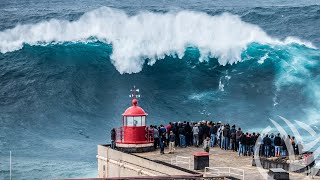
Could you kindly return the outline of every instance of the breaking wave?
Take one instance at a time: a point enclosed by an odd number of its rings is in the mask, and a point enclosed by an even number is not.
[[[120,73],[136,73],[141,71],[144,63],[148,58],[148,64],[153,65],[158,59],[162,59],[166,56],[173,56],[182,58],[187,47],[196,47],[200,53],[200,62],[212,57],[217,58],[221,65],[232,64],[242,61],[241,56],[242,52],[246,49],[249,44],[254,43],[274,45],[299,44],[314,48],[311,42],[305,42],[293,37],[288,37],[284,40],[280,40],[269,36],[258,26],[242,21],[240,17],[227,13],[215,16],[211,16],[205,13],[189,11],[183,11],[163,13],[141,12],[131,17],[123,11],[106,7],[103,7],[84,14],[77,21],[70,21],[53,19],[34,24],[17,25],[15,28],[5,30],[0,33],[0,52],[5,53],[15,51],[23,48],[24,44],[33,45],[44,45],[68,42],[81,42],[86,43],[92,41],[100,41],[112,45],[112,52],[111,59],[113,64]]]

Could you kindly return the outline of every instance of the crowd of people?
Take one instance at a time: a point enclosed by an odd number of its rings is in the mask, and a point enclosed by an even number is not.
[[[152,125],[148,128],[149,134],[153,134],[154,140],[154,148],[160,148],[160,153],[163,154],[165,147],[169,147],[169,153],[174,153],[175,147],[180,147],[184,148],[190,146],[203,147],[204,151],[209,152],[210,148],[217,146],[225,150],[230,150],[238,153],[239,156],[252,156],[256,153],[259,153],[259,156],[269,157],[280,156],[288,156],[288,154],[298,154],[302,152],[302,145],[296,142],[295,136],[276,134],[272,133],[268,134],[252,133],[244,132],[241,128],[234,125],[224,124],[220,122],[204,121],[196,122],[198,123],[183,121],[185,122],[178,122],[170,123],[166,126],[162,125],[158,126]]]

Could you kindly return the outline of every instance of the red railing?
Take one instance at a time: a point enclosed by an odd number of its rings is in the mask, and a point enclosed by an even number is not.
[[[154,129],[150,129],[148,127],[146,133],[147,131],[147,140],[150,142],[154,142]]]
[[[145,140],[143,141],[136,142],[137,143],[150,143],[154,142],[154,130],[147,127],[146,126],[145,136]],[[119,127],[121,128],[116,128],[116,142],[119,143],[126,143],[124,139],[125,139],[125,132],[123,127]],[[130,142],[130,143],[134,143],[134,142]]]
[[[119,127],[121,128],[116,128],[116,142],[118,142],[122,143],[124,140],[124,134],[123,127]]]

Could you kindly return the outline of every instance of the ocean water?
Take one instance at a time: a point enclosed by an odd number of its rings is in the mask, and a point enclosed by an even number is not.
[[[142,92],[138,103],[149,113],[147,124],[156,124],[181,121],[196,121],[205,119],[236,124],[247,130],[258,131],[272,125],[271,118],[288,129],[281,116],[293,122],[297,120],[309,125],[319,135],[320,118],[320,0],[271,0],[267,2],[260,0],[243,1],[201,0],[176,1],[162,0],[89,0],[66,1],[58,0],[1,0],[0,5],[0,179],[9,179],[9,151],[13,152],[13,179],[39,179],[93,177],[97,176],[96,151],[96,144],[109,143],[110,129],[121,125],[121,114],[130,105],[129,90],[135,84]],[[303,138],[310,139],[308,132],[301,132]]]

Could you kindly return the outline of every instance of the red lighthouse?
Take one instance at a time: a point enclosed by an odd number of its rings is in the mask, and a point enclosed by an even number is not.
[[[141,96],[136,93],[140,91],[137,89],[135,87],[131,91],[133,93],[129,96],[133,98],[132,102],[132,106],[126,109],[122,116],[122,127],[119,128],[117,134],[116,146],[121,150],[127,152],[144,152],[153,150],[153,144],[154,140],[153,135],[153,131],[148,128],[146,124],[146,118],[148,114],[140,107],[138,106],[138,102],[137,98]]]

